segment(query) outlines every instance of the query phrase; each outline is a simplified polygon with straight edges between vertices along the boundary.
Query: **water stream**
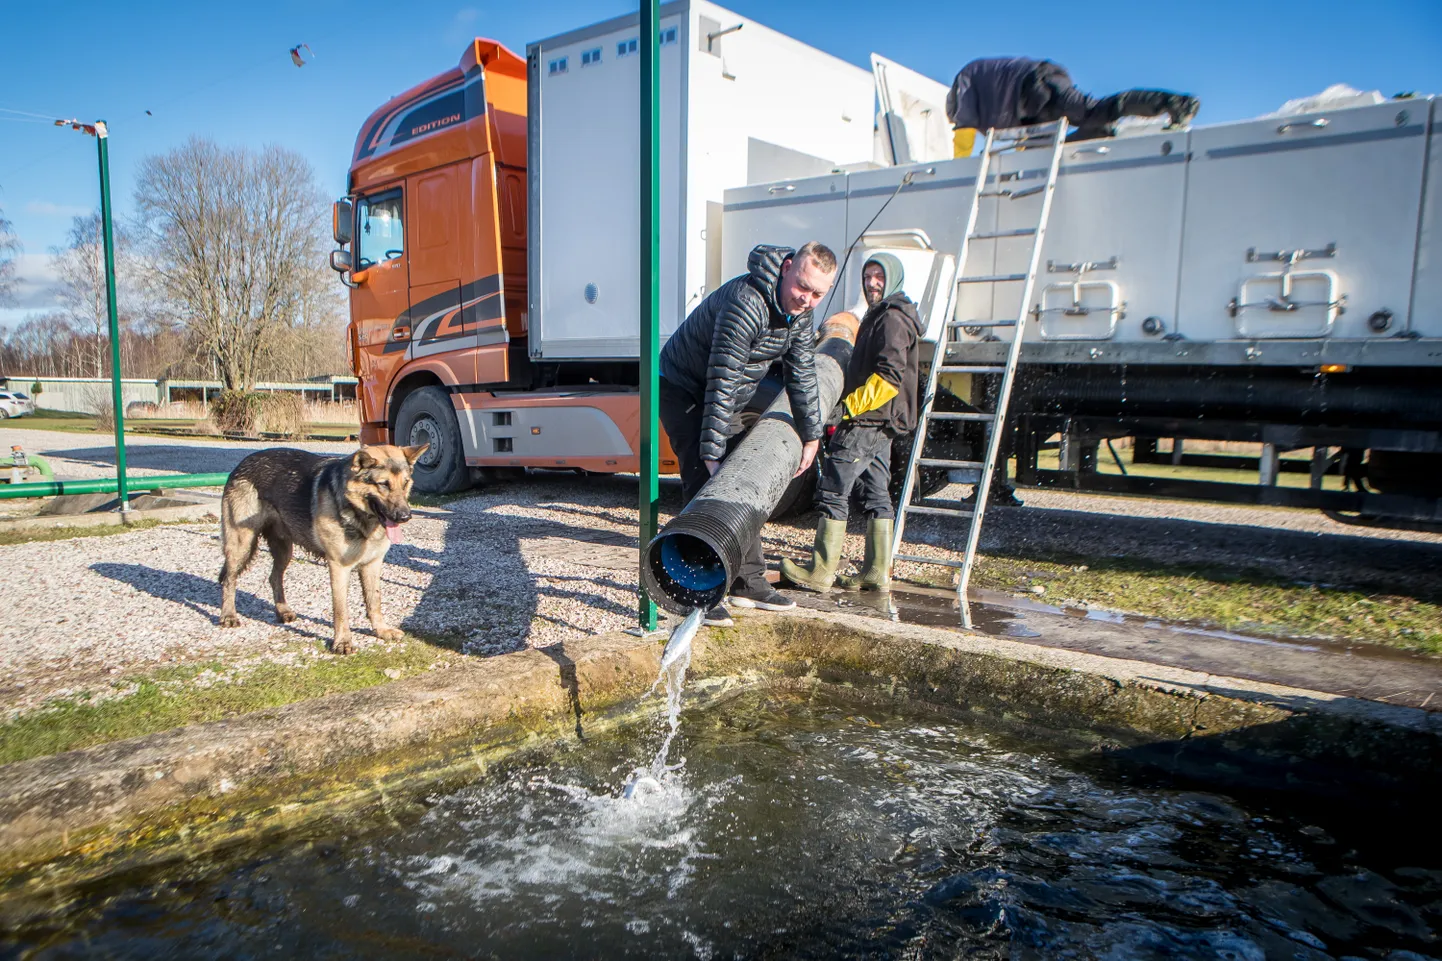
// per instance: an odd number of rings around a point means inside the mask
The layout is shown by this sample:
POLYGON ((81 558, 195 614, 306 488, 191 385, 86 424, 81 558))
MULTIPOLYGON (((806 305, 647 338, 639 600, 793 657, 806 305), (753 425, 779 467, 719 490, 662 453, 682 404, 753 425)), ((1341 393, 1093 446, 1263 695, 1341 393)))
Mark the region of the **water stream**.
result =
POLYGON ((680 727, 681 700, 686 672, 690 664, 693 641, 705 617, 706 609, 697 607, 674 628, 662 655, 659 674, 647 694, 653 694, 659 686, 664 685, 667 701, 667 730, 662 743, 648 768, 637 768, 623 790, 623 797, 630 799, 640 794, 654 793, 664 789, 665 776, 683 767, 684 760, 676 765, 668 765, 670 747, 680 727))

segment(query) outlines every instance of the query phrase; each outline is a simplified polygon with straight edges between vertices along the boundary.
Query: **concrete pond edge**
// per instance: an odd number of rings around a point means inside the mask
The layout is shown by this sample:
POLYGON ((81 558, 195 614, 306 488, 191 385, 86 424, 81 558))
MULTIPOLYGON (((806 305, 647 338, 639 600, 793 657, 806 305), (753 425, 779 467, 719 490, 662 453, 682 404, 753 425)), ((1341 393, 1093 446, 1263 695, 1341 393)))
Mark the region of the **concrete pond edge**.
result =
MULTIPOLYGON (((640 700, 657 676, 661 643, 615 633, 499 656, 362 690, 0 767, 0 891, 19 894, 143 864, 193 858, 198 852, 282 834, 307 824, 339 818, 454 779, 475 779, 497 759, 525 746, 595 735, 662 705, 640 700)), ((1442 716, 1411 708, 978 635, 838 613, 802 610, 788 615, 756 615, 698 636, 687 691, 687 709, 755 684, 824 685, 887 703, 919 703, 1027 728, 1065 732, 1103 751, 1199 780, 1319 794, 1392 791, 1414 795, 1442 782, 1442 716)))

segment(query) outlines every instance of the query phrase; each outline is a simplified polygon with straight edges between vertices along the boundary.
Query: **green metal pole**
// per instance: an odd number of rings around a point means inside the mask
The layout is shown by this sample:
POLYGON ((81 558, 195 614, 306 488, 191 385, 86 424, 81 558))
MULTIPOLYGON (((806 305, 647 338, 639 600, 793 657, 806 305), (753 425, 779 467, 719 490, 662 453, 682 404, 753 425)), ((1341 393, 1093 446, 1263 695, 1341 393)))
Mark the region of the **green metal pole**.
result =
POLYGON ((98 147, 102 223, 106 271, 108 322, 111 350, 112 370, 111 374, 114 410, 114 426, 119 508, 122 513, 129 511, 126 456, 124 433, 124 409, 121 384, 121 350, 117 311, 113 227, 108 166, 108 129, 105 121, 97 121, 95 125, 98 147))
MULTIPOLYGON (((660 222, 659 149, 660 106, 659 101, 659 0, 641 0, 640 9, 640 226, 640 465, 641 478, 639 499, 641 563, 645 563, 646 547, 657 534, 658 470, 658 427, 657 418, 660 278, 659 271, 660 222)), ((657 607, 646 592, 643 575, 639 592, 639 622, 643 632, 657 629, 657 607)))

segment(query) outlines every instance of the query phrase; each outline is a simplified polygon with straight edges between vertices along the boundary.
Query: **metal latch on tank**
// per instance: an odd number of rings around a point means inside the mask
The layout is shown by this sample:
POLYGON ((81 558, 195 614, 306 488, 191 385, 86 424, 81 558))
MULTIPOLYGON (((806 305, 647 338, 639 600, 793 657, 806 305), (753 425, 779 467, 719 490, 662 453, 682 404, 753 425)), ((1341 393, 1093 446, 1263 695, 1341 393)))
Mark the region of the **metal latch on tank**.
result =
POLYGON ((1227 306, 1230 316, 1237 320, 1236 328, 1240 335, 1250 337, 1286 337, 1319 336, 1329 333, 1338 317, 1345 309, 1346 295, 1337 293, 1338 279, 1335 271, 1323 269, 1299 271, 1294 268, 1300 261, 1312 259, 1334 259, 1337 254, 1337 243, 1329 243, 1325 248, 1283 250, 1262 253, 1251 247, 1246 252, 1246 263, 1278 262, 1283 265, 1281 271, 1249 276, 1241 281, 1239 293, 1227 306), (1266 310, 1270 321, 1257 328, 1249 327, 1245 311, 1266 310))
POLYGON ((1086 261, 1075 263, 1046 262, 1048 273, 1069 273, 1075 275, 1071 281, 1051 284, 1043 289, 1040 302, 1031 311, 1039 323, 1042 336, 1049 339, 1063 340, 1070 339, 1090 340, 1111 338, 1120 319, 1125 316, 1126 303, 1120 299, 1120 288, 1114 280, 1087 280, 1086 275, 1093 271, 1118 269, 1119 259, 1115 255, 1105 261, 1086 261), (1074 322, 1060 323, 1062 318, 1089 318, 1093 315, 1105 315, 1105 323, 1081 324, 1074 322))

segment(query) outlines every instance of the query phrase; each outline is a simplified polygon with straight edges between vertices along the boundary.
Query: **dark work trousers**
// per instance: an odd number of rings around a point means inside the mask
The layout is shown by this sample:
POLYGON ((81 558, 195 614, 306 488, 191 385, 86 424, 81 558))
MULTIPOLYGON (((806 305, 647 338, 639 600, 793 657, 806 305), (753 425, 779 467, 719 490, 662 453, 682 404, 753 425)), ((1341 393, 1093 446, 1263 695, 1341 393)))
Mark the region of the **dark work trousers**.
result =
MULTIPOLYGON (((702 461, 699 448, 705 402, 683 391, 661 378, 659 384, 658 409, 659 417, 679 462, 683 503, 689 503, 711 477, 702 461)), ((757 537, 743 549, 741 564, 731 587, 733 592, 739 590, 754 593, 770 589, 765 577, 766 568, 759 531, 757 537)))
POLYGON ((881 427, 847 423, 838 428, 829 440, 817 494, 817 506, 822 514, 831 519, 844 521, 848 515, 849 501, 853 488, 860 488, 861 500, 866 517, 874 519, 893 519, 894 510, 889 489, 891 474, 890 459, 893 436, 881 427))

